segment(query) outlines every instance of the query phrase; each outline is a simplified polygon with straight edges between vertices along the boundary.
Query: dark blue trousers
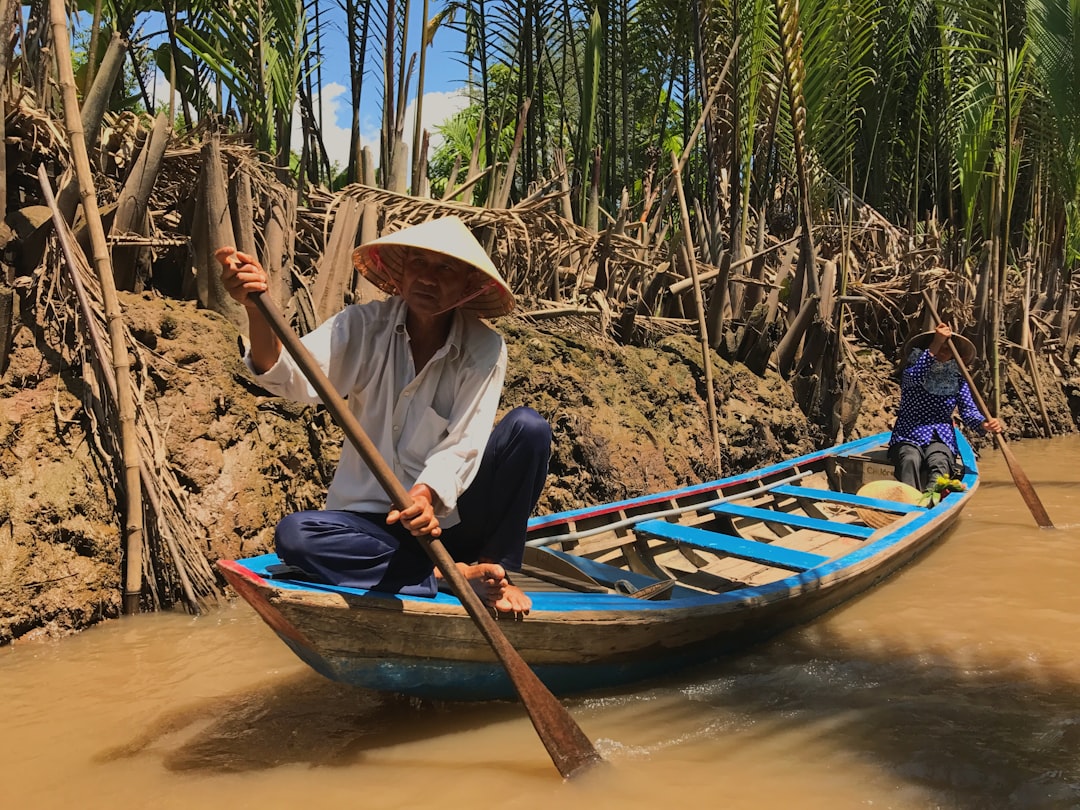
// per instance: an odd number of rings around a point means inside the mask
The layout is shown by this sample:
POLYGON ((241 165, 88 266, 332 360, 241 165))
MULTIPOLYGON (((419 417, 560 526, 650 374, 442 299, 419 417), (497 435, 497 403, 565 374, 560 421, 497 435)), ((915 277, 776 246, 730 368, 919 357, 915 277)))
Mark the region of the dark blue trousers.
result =
MULTIPOLYGON (((441 540, 456 562, 497 562, 510 571, 520 570, 528 520, 537 502, 546 479, 551 441, 551 427, 534 409, 521 407, 510 411, 493 429, 474 481, 458 500, 459 524, 443 530, 441 540)), ((311 510, 288 515, 278 523, 275 534, 276 551, 284 562, 301 568, 333 584, 373 590, 432 597, 437 590, 433 564, 420 545, 400 523, 386 525, 386 514, 365 514, 347 511, 311 510)))

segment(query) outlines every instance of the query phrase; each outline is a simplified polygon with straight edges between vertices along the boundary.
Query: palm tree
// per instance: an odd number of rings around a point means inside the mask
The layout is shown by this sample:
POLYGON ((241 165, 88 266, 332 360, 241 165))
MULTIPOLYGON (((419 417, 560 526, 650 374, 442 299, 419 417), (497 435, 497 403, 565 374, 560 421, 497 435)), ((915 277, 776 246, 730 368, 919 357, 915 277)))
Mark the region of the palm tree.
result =
POLYGON ((1062 0, 1028 0, 1027 22, 1031 43, 1031 61, 1034 86, 1038 89, 1032 104, 1037 112, 1032 118, 1030 144, 1040 183, 1036 193, 1042 198, 1040 221, 1034 222, 1033 233, 1056 233, 1057 239, 1043 239, 1038 246, 1038 254, 1047 270, 1047 280, 1059 282, 1050 286, 1059 290, 1057 307, 1053 307, 1059 336, 1067 356, 1079 325, 1070 319, 1072 304, 1072 282, 1080 255, 1080 5, 1062 0))
MULTIPOLYGON (((229 102, 238 112, 242 131, 249 133, 256 148, 275 156, 277 167, 289 166, 293 106, 301 85, 302 72, 308 49, 306 43, 307 19, 303 4, 298 0, 238 0, 225 4, 211 0, 194 0, 190 17, 178 25, 177 38, 200 61, 209 67, 216 79, 230 94, 229 102), (247 32, 247 38, 237 37, 239 31, 247 32)), ((197 113, 203 115, 214 111, 200 108, 197 113)), ((194 83, 197 76, 191 75, 189 79, 194 83)))

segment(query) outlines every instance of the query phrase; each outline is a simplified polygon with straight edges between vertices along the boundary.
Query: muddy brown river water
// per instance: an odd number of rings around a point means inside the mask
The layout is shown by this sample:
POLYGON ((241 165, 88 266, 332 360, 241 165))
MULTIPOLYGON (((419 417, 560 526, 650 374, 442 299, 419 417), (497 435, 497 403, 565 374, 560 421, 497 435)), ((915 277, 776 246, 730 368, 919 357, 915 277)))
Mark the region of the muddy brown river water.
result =
POLYGON ((1080 436, 1010 444, 1058 529, 1039 530, 1015 488, 999 453, 983 452, 984 483, 958 525, 936 548, 877 589, 815 622, 745 653, 630 690, 572 698, 565 704, 610 764, 572 783, 562 782, 519 704, 433 704, 336 686, 308 670, 243 603, 205 616, 147 615, 108 623, 70 638, 0 648, 0 806, 9 810, 67 808, 303 808, 658 808, 682 806, 767 810, 774 808, 1080 808, 1080 436))

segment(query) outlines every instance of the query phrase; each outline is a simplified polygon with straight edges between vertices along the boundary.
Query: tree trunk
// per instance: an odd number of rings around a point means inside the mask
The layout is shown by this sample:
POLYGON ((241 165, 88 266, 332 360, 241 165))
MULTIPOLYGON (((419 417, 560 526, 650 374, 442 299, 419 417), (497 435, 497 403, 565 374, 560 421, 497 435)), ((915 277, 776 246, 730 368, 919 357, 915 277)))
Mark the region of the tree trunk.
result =
POLYGON ((270 190, 269 210, 265 224, 265 238, 263 263, 269 277, 269 289, 273 297, 281 303, 283 310, 287 310, 292 294, 290 275, 295 237, 294 229, 295 217, 295 198, 281 185, 270 190))
POLYGON ((222 282, 219 268, 213 254, 216 249, 223 246, 234 246, 235 242, 219 139, 215 133, 204 146, 202 152, 205 166, 206 236, 205 252, 206 258, 204 266, 199 268, 199 272, 205 273, 208 308, 224 316, 242 333, 247 333, 247 319, 243 309, 226 291, 222 282))
POLYGON ((362 204, 357 198, 343 194, 337 207, 327 242, 319 262, 311 294, 317 324, 322 323, 341 310, 345 303, 345 293, 350 288, 353 273, 352 254, 361 222, 362 204))
MULTIPOLYGON (((160 170, 170 134, 167 118, 164 113, 157 115, 154 126, 141 151, 120 193, 109 236, 128 234, 145 237, 149 235, 150 225, 147 211, 150 197, 160 170)), ((117 245, 113 252, 113 267, 117 289, 138 290, 140 279, 149 275, 151 251, 148 246, 117 245)))
POLYGON ((803 336, 817 312, 820 298, 816 295, 811 295, 803 300, 802 306, 798 314, 778 345, 776 350, 778 371, 786 379, 791 371, 799 344, 803 336))
MULTIPOLYGON (((81 114, 81 123, 88 153, 96 149, 98 135, 102 118, 108 106, 108 101, 117 78, 120 74, 128 42, 114 32, 100 69, 90 90, 85 99, 81 114)), ((64 218, 69 224, 73 223, 79 203, 79 186, 74 176, 58 193, 58 206, 64 218)))
POLYGON ((230 195, 235 204, 231 212, 233 221, 233 229, 236 249, 251 255, 258 255, 255 233, 254 204, 252 193, 251 178, 242 163, 235 172, 230 172, 230 195))

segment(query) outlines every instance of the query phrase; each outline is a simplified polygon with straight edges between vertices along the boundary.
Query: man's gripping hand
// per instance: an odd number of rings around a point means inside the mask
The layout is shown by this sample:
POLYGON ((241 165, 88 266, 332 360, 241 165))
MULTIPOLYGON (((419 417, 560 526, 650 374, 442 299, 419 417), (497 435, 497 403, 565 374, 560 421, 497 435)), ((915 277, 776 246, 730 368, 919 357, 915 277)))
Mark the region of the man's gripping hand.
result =
POLYGON ((415 536, 429 535, 434 538, 438 538, 441 534, 441 528, 434 512, 434 502, 437 496, 433 492, 426 484, 417 483, 409 492, 413 502, 410 507, 404 510, 393 509, 388 513, 386 523, 391 524, 399 522, 415 536))

